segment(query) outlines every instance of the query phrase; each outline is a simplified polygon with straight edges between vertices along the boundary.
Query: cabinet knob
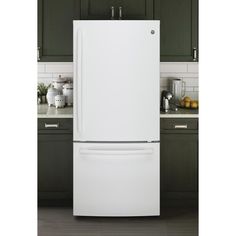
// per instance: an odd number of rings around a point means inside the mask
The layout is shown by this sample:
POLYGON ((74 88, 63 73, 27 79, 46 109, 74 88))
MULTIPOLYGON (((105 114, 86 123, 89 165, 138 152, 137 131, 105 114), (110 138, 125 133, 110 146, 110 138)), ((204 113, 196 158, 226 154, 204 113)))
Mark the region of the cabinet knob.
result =
POLYGON ((111 20, 114 20, 115 16, 115 11, 114 6, 111 6, 111 20))
POLYGON ((40 61, 40 47, 38 47, 37 50, 37 60, 40 61))
POLYGON ((120 5, 119 10, 119 20, 122 20, 122 7, 120 5))
POLYGON ((193 61, 196 61, 197 59, 197 48, 194 47, 193 50, 193 61))

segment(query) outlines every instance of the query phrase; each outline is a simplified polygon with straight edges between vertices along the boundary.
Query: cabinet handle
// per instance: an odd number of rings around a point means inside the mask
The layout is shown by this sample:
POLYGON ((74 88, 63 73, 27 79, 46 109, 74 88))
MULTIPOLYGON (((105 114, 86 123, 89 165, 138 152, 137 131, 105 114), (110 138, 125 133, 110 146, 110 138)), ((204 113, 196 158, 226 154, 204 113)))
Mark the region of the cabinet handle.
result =
POLYGON ((196 61, 197 59, 197 48, 193 48, 193 61, 196 61))
POLYGON ((59 123, 55 124, 49 124, 45 123, 45 128, 58 128, 59 127, 59 123))
POLYGON ((115 13, 114 6, 111 6, 111 20, 114 20, 115 16, 115 13))
POLYGON ((38 47, 37 50, 37 60, 40 61, 40 47, 38 47))
POLYGON ((187 124, 183 124, 185 125, 175 125, 174 128, 177 129, 187 129, 188 128, 187 124))
POLYGON ((119 20, 122 20, 122 7, 120 5, 119 10, 119 20))

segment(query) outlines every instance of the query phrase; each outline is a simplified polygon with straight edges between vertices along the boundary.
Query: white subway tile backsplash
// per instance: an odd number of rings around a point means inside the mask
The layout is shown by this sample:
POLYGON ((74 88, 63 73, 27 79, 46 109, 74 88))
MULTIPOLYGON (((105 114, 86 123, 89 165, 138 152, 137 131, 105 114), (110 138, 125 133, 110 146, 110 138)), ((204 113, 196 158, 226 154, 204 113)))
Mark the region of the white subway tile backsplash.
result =
MULTIPOLYGON (((169 89, 169 80, 172 78, 179 78, 186 82, 186 94, 194 99, 198 99, 198 75, 199 77, 198 70, 198 63, 194 62, 160 62, 160 91, 169 89)), ((42 82, 46 84, 50 84, 54 78, 56 78, 60 75, 63 77, 73 79, 73 62, 38 62, 38 82, 42 82)))
POLYGON ((191 87, 189 86, 196 87, 198 86, 198 79, 194 78, 183 78, 183 80, 186 84, 186 86, 191 87))
POLYGON ((161 70, 160 75, 160 77, 169 77, 184 78, 192 77, 194 78, 198 78, 198 73, 183 73, 167 72, 162 72, 161 70))
POLYGON ((193 92, 194 91, 193 87, 190 87, 186 86, 185 89, 186 92, 193 92))
POLYGON ((45 64, 45 72, 48 72, 61 73, 59 72, 63 73, 68 72, 72 73, 73 71, 73 63, 66 63, 56 64, 52 63, 54 64, 45 64))
POLYGON ((50 73, 38 73, 38 77, 43 78, 52 78, 52 75, 54 74, 50 73))
POLYGON ((164 72, 175 72, 173 73, 180 72, 187 72, 187 64, 185 63, 179 63, 175 62, 177 63, 171 62, 162 62, 164 63, 160 63, 160 69, 161 73, 164 72))
POLYGON ((188 69, 188 72, 193 73, 198 73, 198 63, 196 62, 191 62, 193 63, 188 63, 187 65, 188 69))
POLYGON ((45 64, 38 63, 38 73, 45 72, 45 64))
POLYGON ((169 82, 169 79, 168 78, 164 78, 160 77, 160 86, 168 86, 169 82))

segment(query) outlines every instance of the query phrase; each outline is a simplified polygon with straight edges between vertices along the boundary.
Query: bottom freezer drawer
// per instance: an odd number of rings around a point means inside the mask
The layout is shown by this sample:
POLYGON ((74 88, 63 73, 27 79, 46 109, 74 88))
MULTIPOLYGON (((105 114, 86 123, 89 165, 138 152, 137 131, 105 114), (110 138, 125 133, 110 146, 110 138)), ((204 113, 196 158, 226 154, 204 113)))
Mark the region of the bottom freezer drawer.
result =
POLYGON ((74 143, 74 202, 73 211, 74 215, 89 216, 137 216, 160 215, 159 191, 160 187, 159 178, 159 143, 138 143, 140 144, 128 143, 106 144, 102 143, 98 144, 90 143, 74 143))

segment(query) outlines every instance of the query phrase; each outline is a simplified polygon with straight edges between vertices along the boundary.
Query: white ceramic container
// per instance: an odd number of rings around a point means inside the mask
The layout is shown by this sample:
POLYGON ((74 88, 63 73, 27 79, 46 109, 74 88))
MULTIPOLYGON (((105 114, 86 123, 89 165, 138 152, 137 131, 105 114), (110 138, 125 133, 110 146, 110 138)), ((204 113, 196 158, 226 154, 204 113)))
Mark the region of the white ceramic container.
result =
POLYGON ((56 95, 55 98, 55 104, 56 108, 61 108, 65 106, 65 96, 63 95, 56 95))
POLYGON ((53 83, 54 88, 58 89, 60 93, 61 91, 62 93, 63 86, 66 82, 67 80, 66 79, 61 77, 61 75, 58 76, 60 77, 53 79, 52 85, 53 83))
POLYGON ((66 99, 66 103, 68 106, 72 106, 73 104, 73 84, 71 83, 66 83, 68 84, 64 84, 63 87, 63 95, 64 95, 66 99))
POLYGON ((46 97, 47 98, 48 106, 55 106, 55 96, 59 94, 59 92, 56 88, 52 87, 51 86, 48 90, 46 97))

